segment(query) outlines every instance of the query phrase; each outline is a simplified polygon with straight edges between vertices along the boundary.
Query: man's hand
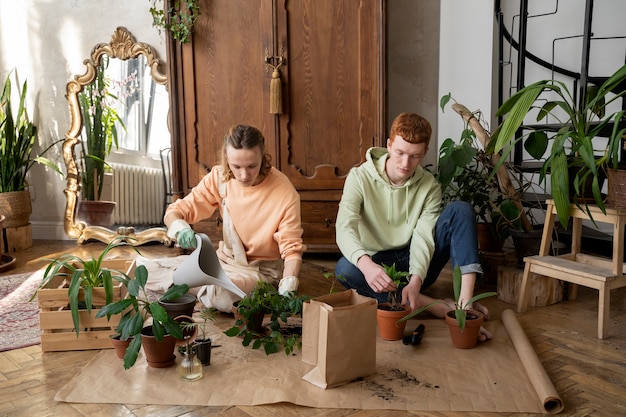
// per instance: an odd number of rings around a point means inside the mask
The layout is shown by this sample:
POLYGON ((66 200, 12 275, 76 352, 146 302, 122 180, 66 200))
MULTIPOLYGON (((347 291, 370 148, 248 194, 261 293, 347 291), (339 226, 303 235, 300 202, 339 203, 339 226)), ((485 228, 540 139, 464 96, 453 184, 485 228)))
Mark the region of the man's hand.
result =
POLYGON ((405 286, 402 292, 402 305, 410 305, 412 312, 421 307, 420 302, 420 294, 422 282, 418 275, 414 275, 410 277, 409 283, 405 286))
POLYGON ((387 292, 396 290, 396 286, 386 273, 382 267, 371 260, 370 256, 363 256, 357 261, 357 266, 363 274, 368 284, 375 293, 387 292))

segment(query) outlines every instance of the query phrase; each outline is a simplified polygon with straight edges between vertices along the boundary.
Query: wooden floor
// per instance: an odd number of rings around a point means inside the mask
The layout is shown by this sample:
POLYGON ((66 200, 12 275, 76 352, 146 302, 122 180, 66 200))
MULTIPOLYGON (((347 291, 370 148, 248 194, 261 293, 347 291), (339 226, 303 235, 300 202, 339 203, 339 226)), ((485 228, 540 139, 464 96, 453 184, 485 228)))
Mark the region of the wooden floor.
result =
MULTIPOLYGON (((615 290, 612 294, 609 339, 596 340, 597 312, 597 291, 580 287, 578 299, 574 301, 565 301, 551 306, 532 308, 518 318, 561 397, 565 405, 564 416, 626 416, 626 289, 615 290)), ((409 415, 432 416, 463 416, 528 415, 523 414, 467 413, 411 413, 396 411, 368 411, 345 409, 316 409, 286 404, 250 407, 145 406, 116 404, 72 404, 55 402, 53 398, 58 389, 73 377, 98 351, 54 352, 42 353, 39 345, 0 353, 0 416, 194 416, 216 415, 237 417, 254 416, 396 416, 409 415)), ((16 267, 0 274, 0 279, 6 275, 37 270, 47 264, 44 259, 68 252, 84 255, 89 252, 98 253, 105 246, 98 243, 80 245, 67 241, 35 241, 32 249, 12 254, 17 257, 16 267)), ((334 255, 317 256, 308 254, 306 258, 321 274, 303 278, 303 292, 313 296, 328 293, 329 285, 320 272, 333 270, 336 259, 334 255)), ((435 297, 450 297, 451 287, 449 271, 445 271, 429 293, 435 297)), ((176 256, 179 250, 159 245, 148 245, 140 248, 143 256, 150 257, 176 256)), ((502 310, 515 307, 491 297, 485 301, 493 317, 498 318, 502 310)))

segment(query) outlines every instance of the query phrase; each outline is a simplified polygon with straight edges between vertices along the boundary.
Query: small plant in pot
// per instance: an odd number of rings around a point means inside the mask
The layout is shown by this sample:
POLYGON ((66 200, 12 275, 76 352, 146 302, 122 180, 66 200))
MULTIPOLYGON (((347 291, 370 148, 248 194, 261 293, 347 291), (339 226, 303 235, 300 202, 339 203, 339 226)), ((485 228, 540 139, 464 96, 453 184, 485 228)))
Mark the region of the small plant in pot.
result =
POLYGON ((199 314, 200 321, 188 322, 183 324, 183 331, 184 331, 190 328, 199 328, 200 337, 196 337, 192 346, 191 346, 201 363, 205 366, 211 365, 210 363, 212 344, 211 338, 207 337, 206 330, 207 321, 215 321, 216 310, 213 308, 204 307, 199 314))
POLYGON ((257 282, 251 293, 238 302, 235 309, 237 314, 235 325, 223 333, 231 337, 238 336, 243 338, 242 345, 249 346, 252 342, 252 349, 258 349, 262 347, 267 355, 283 350, 288 355, 292 353, 295 348, 301 349, 301 326, 291 326, 288 322, 290 317, 302 317, 303 303, 311 297, 299 295, 294 291, 284 296, 280 295, 273 284, 262 280, 257 282), (270 315, 270 321, 266 326, 262 326, 263 316, 270 315))
POLYGON ((407 278, 410 274, 405 271, 400 271, 396 270, 395 263, 390 266, 384 264, 382 265, 385 272, 392 280, 398 290, 388 292, 388 303, 379 303, 377 307, 377 322, 380 335, 382 339, 392 341, 402 339, 406 322, 399 322, 398 320, 410 312, 410 307, 401 304, 401 288, 408 283, 407 278))
MULTIPOLYGON (((476 295, 467 301, 460 299, 462 275, 459 265, 453 267, 454 308, 446 314, 445 319, 450 331, 453 345, 457 348, 472 348, 476 345, 482 324, 484 320, 484 315, 477 310, 470 308, 475 302, 485 298, 497 295, 497 292, 488 292, 476 295)), ((436 304, 445 302, 440 300, 431 303, 416 310, 399 320, 401 322, 405 322, 436 304)))
MULTIPOLYGON (((162 367, 174 365, 174 352, 176 339, 183 339, 183 332, 180 324, 170 317, 157 300, 153 300, 147 295, 146 284, 148 280, 148 272, 144 264, 136 267, 134 278, 130 277, 122 278, 123 284, 127 287, 128 296, 121 300, 108 304, 99 310, 96 317, 110 317, 117 314, 122 315, 116 331, 121 335, 121 340, 132 339, 124 357, 124 368, 128 369, 135 364, 140 350, 143 345, 148 364, 152 367, 162 367), (166 350, 157 357, 153 357, 151 352, 148 348, 153 342, 166 350), (152 318, 151 324, 145 325, 148 318, 152 318)), ((160 300, 170 300, 178 298, 187 293, 189 288, 186 284, 171 286, 160 300)))

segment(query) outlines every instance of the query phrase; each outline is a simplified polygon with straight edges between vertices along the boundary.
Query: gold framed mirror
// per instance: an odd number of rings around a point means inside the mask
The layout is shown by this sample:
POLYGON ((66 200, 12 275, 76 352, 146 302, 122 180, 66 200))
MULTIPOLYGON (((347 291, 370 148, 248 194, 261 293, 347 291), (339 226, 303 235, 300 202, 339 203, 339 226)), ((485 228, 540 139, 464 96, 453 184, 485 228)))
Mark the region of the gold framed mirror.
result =
MULTIPOLYGON (((155 50, 149 44, 137 42, 132 34, 125 27, 118 27, 113 34, 110 43, 100 43, 93 47, 89 58, 84 61, 86 69, 84 74, 75 76, 66 86, 66 95, 70 111, 70 126, 63 144, 63 156, 67 172, 66 203, 64 218, 64 231, 69 237, 77 239, 80 244, 92 240, 96 240, 107 243, 118 237, 123 237, 130 245, 139 245, 149 242, 161 242, 166 245, 172 245, 173 241, 167 236, 165 227, 142 227, 141 231, 136 225, 100 224, 77 214, 79 206, 84 202, 79 196, 87 195, 85 178, 90 177, 80 170, 85 168, 85 161, 100 163, 100 167, 111 167, 103 156, 90 156, 86 157, 85 144, 91 144, 91 129, 98 124, 94 122, 93 115, 99 112, 94 109, 101 108, 85 100, 101 88, 103 73, 110 62, 124 63, 124 68, 134 68, 133 73, 124 79, 132 78, 135 83, 138 64, 143 65, 152 85, 167 86, 167 77, 161 68, 164 63, 159 59, 155 50), (80 154, 79 159, 75 158, 77 144, 80 154)), ((113 114, 113 122, 103 128, 110 136, 110 129, 115 130, 115 122, 127 132, 126 126, 113 107, 112 113, 108 113, 109 119, 113 114)), ((95 168, 92 183, 100 195, 102 180, 96 180, 95 168)), ((132 89, 137 92, 138 100, 143 100, 144 96, 140 87, 132 89)), ((119 146, 117 131, 114 135, 115 143, 119 146)), ((167 147, 172 145, 167 131, 167 147)), ((117 100, 121 95, 116 96, 107 92, 107 96, 113 97, 117 100)), ((109 135, 109 152, 111 148, 111 139, 109 135)), ((98 122, 103 121, 100 114, 98 122)), ((93 199, 100 200, 100 196, 93 199)), ((85 197, 84 201, 91 200, 85 197)))

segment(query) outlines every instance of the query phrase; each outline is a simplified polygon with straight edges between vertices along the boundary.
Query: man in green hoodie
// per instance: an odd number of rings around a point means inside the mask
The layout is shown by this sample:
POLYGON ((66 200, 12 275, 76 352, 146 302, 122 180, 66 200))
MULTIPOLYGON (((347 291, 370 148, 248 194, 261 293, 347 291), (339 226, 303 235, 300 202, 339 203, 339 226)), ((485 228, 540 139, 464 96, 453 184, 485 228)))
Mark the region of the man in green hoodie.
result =
MULTIPOLYGON (((478 252, 474 210, 469 203, 459 201, 451 203, 441 210, 441 188, 434 176, 420 165, 428 150, 432 130, 429 122, 416 113, 402 113, 393 121, 386 148, 371 148, 367 151, 365 163, 352 169, 346 179, 336 221, 336 240, 343 257, 338 261, 335 273, 343 278, 345 287, 356 289, 360 294, 375 298, 380 302, 387 302, 387 292, 397 289, 381 265, 396 265, 396 269, 410 272, 409 283, 402 288, 402 304, 409 304, 413 311, 436 300, 420 293, 434 283, 444 266, 451 260, 453 265, 459 265, 462 273, 461 299, 468 300, 473 296, 477 273, 482 273, 478 252)), ((454 306, 453 300, 447 299, 429 309, 435 316, 443 318, 454 306)), ((480 340, 491 339, 491 334, 482 328, 480 340)), ((488 317, 488 310, 477 302, 473 307, 483 312, 488 317)))

